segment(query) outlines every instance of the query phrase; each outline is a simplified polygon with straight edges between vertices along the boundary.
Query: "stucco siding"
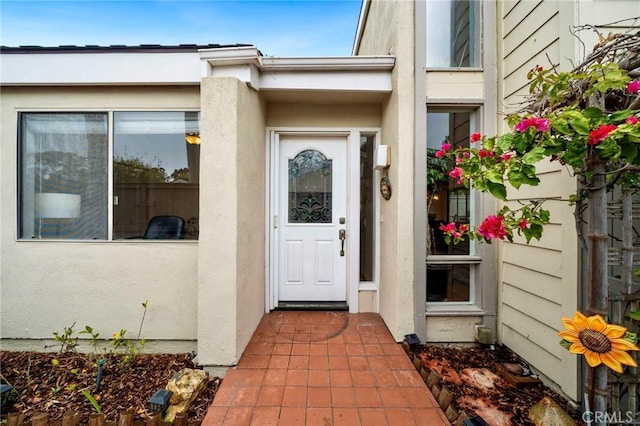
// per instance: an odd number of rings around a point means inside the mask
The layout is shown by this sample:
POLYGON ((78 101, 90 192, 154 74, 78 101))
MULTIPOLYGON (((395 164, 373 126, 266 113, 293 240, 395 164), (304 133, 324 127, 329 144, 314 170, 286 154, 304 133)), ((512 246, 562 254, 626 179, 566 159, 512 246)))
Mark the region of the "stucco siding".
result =
POLYGON ((241 355, 265 312, 265 263, 266 219, 265 215, 266 191, 265 187, 267 143, 265 139, 265 107, 257 92, 243 84, 238 87, 238 110, 242 113, 238 128, 237 161, 238 198, 237 247, 236 256, 238 260, 237 287, 238 306, 236 316, 237 332, 236 351, 241 355))
POLYGON ((269 103, 267 107, 266 124, 270 127, 348 127, 380 127, 380 104, 311 104, 281 103, 269 103))
POLYGON ((168 349, 162 345, 149 344, 157 350, 192 350, 196 339, 197 271, 198 242, 68 241, 17 241, 17 183, 18 111, 93 111, 146 109, 163 110, 199 109, 199 87, 167 87, 145 88, 122 87, 80 88, 3 88, 2 94, 0 164, 0 249, 1 335, 4 347, 9 348, 7 339, 21 339, 20 349, 42 350, 40 339, 51 339, 53 331, 60 331, 76 322, 75 331, 81 331, 87 324, 106 338, 122 329, 129 330, 127 336, 135 337, 143 314, 142 302, 148 300, 148 308, 141 336, 151 341, 183 342, 168 349))
POLYGON ((256 93, 242 82, 232 77, 208 77, 202 81, 202 162, 207 165, 201 173, 201 185, 210 189, 201 192, 202 215, 199 260, 198 295, 198 363, 207 366, 236 364, 264 312, 265 270, 265 189, 266 145, 264 129, 265 123, 264 105, 256 93))
POLYGON ((387 201, 380 197, 380 259, 379 306, 380 312, 394 337, 398 340, 415 329, 414 294, 414 230, 413 226, 414 182, 414 139, 415 125, 414 102, 415 97, 414 54, 414 2, 398 1, 372 1, 369 10, 357 55, 382 55, 391 54, 396 56, 396 65, 392 71, 393 92, 382 108, 382 120, 381 143, 391 146, 391 166, 388 171, 393 190, 392 198, 387 201))

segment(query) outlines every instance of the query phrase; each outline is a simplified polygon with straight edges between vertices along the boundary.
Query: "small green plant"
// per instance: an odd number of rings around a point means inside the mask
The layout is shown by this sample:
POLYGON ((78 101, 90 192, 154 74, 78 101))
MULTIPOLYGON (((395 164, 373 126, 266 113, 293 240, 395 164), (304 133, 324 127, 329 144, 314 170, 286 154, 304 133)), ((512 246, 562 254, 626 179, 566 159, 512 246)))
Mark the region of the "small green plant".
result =
POLYGON ((60 352, 76 351, 78 337, 73 337, 74 332, 73 328, 77 322, 75 322, 69 327, 64 327, 64 330, 61 334, 56 331, 53 332, 54 341, 60 345, 60 352))
POLYGON ((98 414, 102 414, 102 410, 99 404, 93 395, 86 390, 82 389, 81 392, 85 398, 89 401, 97 413, 98 414))
POLYGON ((99 339, 99 333, 95 332, 94 332, 93 328, 87 325, 84 330, 80 331, 79 334, 87 334, 91 337, 90 338, 89 344, 93 347, 94 353, 98 354, 98 346, 99 342, 98 337, 99 339))
POLYGON ((120 331, 113 334, 113 338, 108 341, 112 348, 112 352, 118 352, 122 350, 124 355, 121 360, 121 364, 124 365, 128 364, 134 360, 143 349, 145 344, 145 339, 141 339, 142 329, 146 315, 148 301, 141 303, 143 310, 144 308, 137 336, 134 340, 125 338, 127 331, 126 329, 121 329, 120 331))

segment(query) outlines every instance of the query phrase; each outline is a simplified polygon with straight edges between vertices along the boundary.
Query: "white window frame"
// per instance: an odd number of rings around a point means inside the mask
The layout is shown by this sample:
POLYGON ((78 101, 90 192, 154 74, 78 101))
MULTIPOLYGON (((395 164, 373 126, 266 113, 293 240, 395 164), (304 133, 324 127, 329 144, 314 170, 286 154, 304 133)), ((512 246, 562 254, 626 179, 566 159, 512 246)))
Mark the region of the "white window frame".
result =
MULTIPOLYGON (((201 112, 201 108, 185 108, 181 107, 171 108, 146 108, 142 109, 130 108, 84 108, 57 108, 53 109, 31 108, 17 111, 18 121, 15 125, 20 126, 21 115, 33 113, 48 113, 52 114, 59 113, 76 113, 80 114, 89 113, 105 113, 107 117, 107 154, 108 158, 107 171, 108 185, 107 190, 108 195, 107 206, 107 238, 98 240, 86 239, 46 239, 18 238, 21 218, 20 205, 17 202, 16 242, 40 242, 89 243, 103 242, 123 244, 131 243, 158 244, 189 244, 198 243, 199 239, 189 240, 184 239, 178 240, 149 240, 139 239, 133 240, 121 239, 113 240, 113 218, 114 196, 113 173, 114 133, 114 113, 119 112, 166 112, 170 111, 181 112, 201 112)), ((23 166, 18 162, 16 168, 17 184, 21 185, 19 176, 23 166)), ((16 150, 21 151, 22 137, 19 130, 16 150)), ((17 187, 18 193, 21 187, 17 187)))

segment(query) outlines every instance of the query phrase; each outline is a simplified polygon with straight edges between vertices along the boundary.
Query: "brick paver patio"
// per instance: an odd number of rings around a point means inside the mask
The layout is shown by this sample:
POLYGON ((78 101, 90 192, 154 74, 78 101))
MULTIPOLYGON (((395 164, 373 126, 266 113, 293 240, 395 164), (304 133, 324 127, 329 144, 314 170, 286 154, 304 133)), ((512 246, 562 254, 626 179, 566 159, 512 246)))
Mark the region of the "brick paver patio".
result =
POLYGON ((276 311, 264 316, 236 367, 228 371, 203 422, 203 426, 226 425, 324 425, 374 426, 379 425, 423 425, 436 426, 449 424, 440 408, 401 346, 396 343, 379 315, 366 313, 276 311))

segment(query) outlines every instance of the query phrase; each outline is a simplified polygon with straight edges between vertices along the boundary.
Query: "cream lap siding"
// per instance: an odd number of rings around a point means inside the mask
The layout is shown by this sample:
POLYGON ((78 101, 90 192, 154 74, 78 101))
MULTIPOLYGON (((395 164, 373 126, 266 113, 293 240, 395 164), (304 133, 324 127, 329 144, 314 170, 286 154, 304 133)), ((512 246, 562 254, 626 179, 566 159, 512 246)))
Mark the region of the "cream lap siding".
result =
MULTIPOLYGON (((500 250, 499 307, 498 339, 519 354, 550 382, 554 383, 569 397, 577 399, 577 381, 578 373, 576 357, 561 348, 557 332, 562 326, 560 318, 571 315, 578 306, 578 244, 571 207, 565 201, 575 187, 575 182, 566 169, 556 162, 543 161, 536 166, 541 183, 534 187, 509 188, 507 204, 512 208, 518 208, 520 199, 546 199, 544 208, 551 211, 551 223, 545 229, 541 241, 532 240, 528 245, 523 237, 515 237, 513 243, 503 243, 500 250)), ((528 93, 527 73, 536 66, 550 67, 552 63, 567 68, 569 58, 573 58, 573 51, 561 51, 561 46, 567 46, 565 37, 572 37, 568 30, 574 21, 559 1, 546 0, 498 1, 499 100, 502 104, 502 111, 508 114, 520 108, 528 93)), ((499 116, 500 133, 507 132, 506 122, 499 116)))
POLYGON ((523 96, 527 94, 527 72, 537 66, 551 67, 550 61, 557 65, 560 59, 559 44, 559 9, 557 1, 522 1, 514 5, 513 2, 499 2, 502 6, 502 59, 503 89, 505 105, 511 105, 523 101, 523 96))

